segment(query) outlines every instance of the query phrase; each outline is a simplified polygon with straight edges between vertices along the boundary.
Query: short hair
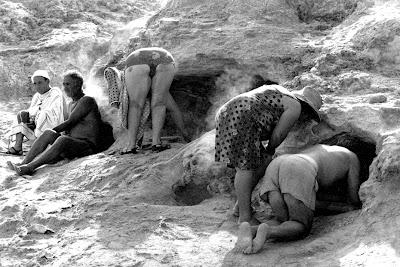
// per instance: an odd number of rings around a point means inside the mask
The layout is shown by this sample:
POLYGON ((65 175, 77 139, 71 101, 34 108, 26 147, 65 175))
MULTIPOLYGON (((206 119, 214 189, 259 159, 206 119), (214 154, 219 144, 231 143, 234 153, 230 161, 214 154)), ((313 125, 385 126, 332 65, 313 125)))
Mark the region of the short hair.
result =
POLYGON ((81 73, 77 70, 69 70, 65 72, 63 76, 65 77, 68 76, 75 80, 77 83, 78 87, 82 90, 83 84, 83 77, 81 73))

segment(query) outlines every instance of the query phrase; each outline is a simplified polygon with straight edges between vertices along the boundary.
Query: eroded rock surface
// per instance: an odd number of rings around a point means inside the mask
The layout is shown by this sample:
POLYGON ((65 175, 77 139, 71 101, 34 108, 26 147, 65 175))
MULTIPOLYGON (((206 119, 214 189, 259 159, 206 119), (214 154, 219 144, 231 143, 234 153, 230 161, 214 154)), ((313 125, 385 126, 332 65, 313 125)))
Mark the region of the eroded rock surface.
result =
MULTIPOLYGON (((6 168, 5 161, 19 162, 19 157, 0 155, 0 266, 249 266, 308 265, 312 266, 399 265, 399 165, 400 146, 399 53, 400 4, 396 1, 364 0, 323 1, 295 0, 209 1, 180 0, 160 1, 29 1, 0 1, 1 22, 0 67, 1 92, 4 98, 29 96, 29 74, 38 68, 47 68, 52 72, 54 85, 60 85, 61 72, 69 68, 78 68, 86 75, 88 93, 96 96, 102 107, 104 118, 113 124, 117 141, 107 152, 43 167, 32 176, 19 177, 6 168), (233 181, 234 171, 214 161, 214 144, 213 117, 218 106, 231 97, 248 89, 252 74, 278 81, 293 90, 311 86, 320 91, 323 97, 322 122, 296 126, 278 150, 278 154, 295 152, 309 145, 322 142, 339 142, 356 150, 362 162, 364 182, 360 190, 363 209, 338 215, 316 217, 310 236, 303 240, 285 243, 268 242, 258 255, 246 256, 231 252, 237 237, 236 219, 231 214, 234 198, 233 181), (179 69, 171 91, 183 109, 194 140, 187 145, 174 139, 171 149, 158 154, 146 150, 136 155, 108 155, 109 151, 122 147, 126 141, 126 131, 119 127, 118 114, 106 106, 105 86, 101 78, 101 69, 110 62, 117 64, 128 52, 143 45, 163 46, 172 52, 179 63, 179 69)), ((0 132, 3 136, 14 115, 27 101, 21 103, 11 102, 1 105, 0 132)), ((168 123, 166 133, 174 135, 174 126, 168 123)), ((255 198, 255 207, 262 209, 262 203, 255 198)))

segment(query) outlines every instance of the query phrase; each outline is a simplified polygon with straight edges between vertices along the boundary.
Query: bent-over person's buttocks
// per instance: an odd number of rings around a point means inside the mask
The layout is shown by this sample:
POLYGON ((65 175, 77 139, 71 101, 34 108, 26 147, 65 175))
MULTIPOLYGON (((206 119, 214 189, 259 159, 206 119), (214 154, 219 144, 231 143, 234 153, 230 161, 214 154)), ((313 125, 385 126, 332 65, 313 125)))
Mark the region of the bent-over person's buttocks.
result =
POLYGON ((359 174, 360 166, 358 158, 353 152, 343 147, 338 146, 316 145, 296 154, 284 155, 275 158, 267 168, 264 177, 259 181, 260 197, 271 206, 273 213, 273 219, 256 226, 250 226, 248 222, 240 224, 239 237, 235 247, 235 251, 241 251, 247 254, 258 252, 263 246, 265 241, 269 239, 292 240, 302 238, 310 233, 315 209, 316 194, 319 189, 327 189, 339 181, 347 181, 347 201, 357 209, 360 205, 358 193, 360 182, 359 174))

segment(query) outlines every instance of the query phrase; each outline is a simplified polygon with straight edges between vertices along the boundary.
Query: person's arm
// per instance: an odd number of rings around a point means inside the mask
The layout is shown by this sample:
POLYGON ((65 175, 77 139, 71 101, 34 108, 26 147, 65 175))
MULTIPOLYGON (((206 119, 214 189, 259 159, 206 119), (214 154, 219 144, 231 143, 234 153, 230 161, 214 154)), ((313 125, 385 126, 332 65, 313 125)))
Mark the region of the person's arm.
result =
POLYGON ((35 120, 36 122, 36 128, 41 131, 45 130, 47 128, 51 128, 58 124, 60 121, 60 117, 64 117, 63 110, 63 100, 62 95, 58 94, 55 91, 54 93, 42 106, 42 107, 35 120))
POLYGON ((360 164, 357 156, 353 153, 351 153, 349 158, 349 168, 347 180, 348 188, 348 195, 350 204, 359 207, 361 204, 358 193, 360 185, 360 179, 359 175, 360 171, 360 164))
POLYGON ((82 119, 97 105, 95 101, 92 97, 84 96, 78 102, 76 106, 71 113, 68 119, 54 128, 52 129, 55 131, 59 133, 70 129, 73 127, 82 119))
POLYGON ((30 104, 30 107, 26 110, 29 112, 29 116, 34 118, 39 110, 39 93, 35 93, 30 104))
POLYGON ((319 214, 333 215, 336 214, 347 212, 359 209, 359 207, 349 204, 345 202, 329 201, 320 200, 316 200, 315 205, 315 211, 319 214))
POLYGON ((287 105, 288 107, 282 114, 277 124, 273 130, 269 141, 266 149, 268 154, 272 155, 275 153, 275 149, 280 145, 287 136, 289 132, 299 117, 301 112, 301 105, 298 101, 293 99, 293 101, 287 105))

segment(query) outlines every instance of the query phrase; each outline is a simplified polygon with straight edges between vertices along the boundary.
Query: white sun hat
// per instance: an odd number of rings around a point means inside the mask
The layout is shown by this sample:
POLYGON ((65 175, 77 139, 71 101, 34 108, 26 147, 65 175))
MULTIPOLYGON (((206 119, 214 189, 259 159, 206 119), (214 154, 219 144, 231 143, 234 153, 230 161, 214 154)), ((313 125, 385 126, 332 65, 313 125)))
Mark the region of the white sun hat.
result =
POLYGON ((33 79, 33 78, 38 76, 46 78, 49 80, 50 80, 50 78, 49 74, 47 70, 36 70, 31 77, 32 84, 34 82, 33 79))

